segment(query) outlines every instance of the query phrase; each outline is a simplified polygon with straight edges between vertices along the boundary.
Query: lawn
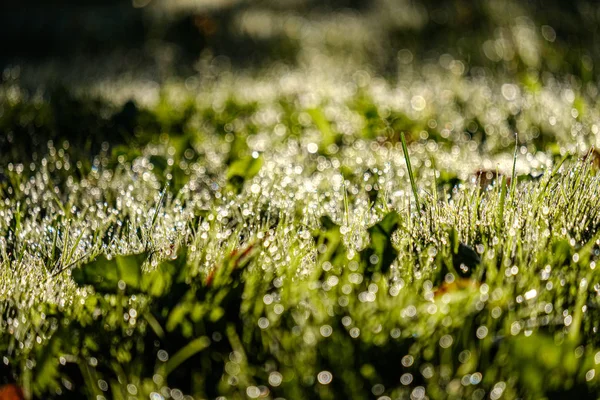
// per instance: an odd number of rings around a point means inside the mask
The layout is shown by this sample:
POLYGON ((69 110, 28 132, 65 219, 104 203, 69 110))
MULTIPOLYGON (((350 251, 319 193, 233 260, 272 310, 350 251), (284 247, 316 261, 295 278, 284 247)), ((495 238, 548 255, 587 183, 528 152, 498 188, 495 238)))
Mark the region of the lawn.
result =
MULTIPOLYGON (((256 2, 136 2, 121 14, 107 6, 101 12, 123 15, 124 22, 110 20, 109 36, 133 20, 147 29, 120 40, 124 47, 106 50, 95 29, 70 42, 69 23, 57 18, 58 30, 42 45, 52 54, 64 47, 67 54, 32 60, 20 53, 3 65, 0 102, 0 399, 90 398, 101 399, 524 399, 597 398, 600 391, 600 275, 596 269, 600 256, 600 107, 596 66, 600 56, 593 39, 600 10, 594 3, 486 2, 476 6, 463 1, 375 2, 368 7, 351 1, 256 2), (102 54, 81 53, 80 42, 102 54)), ((93 2, 77 15, 105 25, 93 2)))

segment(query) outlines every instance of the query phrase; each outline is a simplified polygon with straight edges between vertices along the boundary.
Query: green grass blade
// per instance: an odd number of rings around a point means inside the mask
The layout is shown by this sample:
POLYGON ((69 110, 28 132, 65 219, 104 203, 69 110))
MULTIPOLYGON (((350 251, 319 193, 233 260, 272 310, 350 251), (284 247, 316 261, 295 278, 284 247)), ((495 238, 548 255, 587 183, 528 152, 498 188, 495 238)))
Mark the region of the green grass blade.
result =
POLYGON ((515 132, 515 149, 513 159, 513 164, 511 178, 511 185, 510 196, 513 202, 515 201, 514 195, 515 197, 516 181, 516 166, 518 147, 518 136, 515 132))
POLYGON ((418 191, 414 177, 411 163, 404 133, 402 131, 401 135, 401 139, 402 147, 406 163, 412 190, 414 195, 417 208, 420 213, 420 209, 421 209, 419 200, 418 191))
POLYGON ((176 353, 166 362, 164 373, 164 377, 166 377, 174 370, 180 365, 188 359, 199 352, 205 349, 210 345, 210 341, 207 337, 203 336, 204 337, 197 338, 191 341, 185 346, 176 353))

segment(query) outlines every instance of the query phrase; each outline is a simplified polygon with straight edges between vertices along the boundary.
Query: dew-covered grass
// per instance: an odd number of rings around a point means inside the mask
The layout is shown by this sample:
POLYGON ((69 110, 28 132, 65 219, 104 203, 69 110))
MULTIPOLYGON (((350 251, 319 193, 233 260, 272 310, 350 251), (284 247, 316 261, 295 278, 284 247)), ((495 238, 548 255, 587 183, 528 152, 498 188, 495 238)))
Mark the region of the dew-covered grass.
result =
MULTIPOLYGON (((0 233, 0 384, 16 384, 26 398, 163 399, 483 399, 594 398, 599 389, 600 357, 600 278, 596 269, 600 256, 600 193, 597 84, 591 77, 550 71, 542 54, 564 55, 551 26, 539 30, 531 20, 505 21, 482 46, 484 57, 498 69, 445 53, 433 61, 419 59, 414 49, 398 49, 392 77, 379 72, 376 61, 361 58, 385 54, 388 48, 371 48, 380 33, 370 33, 384 14, 340 12, 335 18, 304 17, 258 7, 235 19, 249 36, 288 35, 300 49, 296 64, 274 63, 268 68, 238 70, 217 57, 202 56, 197 76, 149 84, 134 79, 124 86, 118 79, 50 93, 31 90, 26 72, 15 66, 4 71, 0 95, 0 233), (344 46, 352 47, 353 60, 342 57, 344 46)), ((419 25, 419 7, 406 20, 382 23, 419 25)))

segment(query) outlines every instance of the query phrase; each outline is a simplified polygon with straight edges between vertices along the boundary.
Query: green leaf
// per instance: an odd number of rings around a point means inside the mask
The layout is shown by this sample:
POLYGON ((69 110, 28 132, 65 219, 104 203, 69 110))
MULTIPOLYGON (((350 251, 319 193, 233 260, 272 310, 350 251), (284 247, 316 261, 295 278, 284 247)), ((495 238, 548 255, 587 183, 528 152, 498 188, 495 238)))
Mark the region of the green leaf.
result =
POLYGON ((439 176, 436 180, 437 185, 439 190, 443 190, 445 188, 451 188, 461 183, 461 180, 456 173, 451 172, 447 171, 439 171, 439 176))
POLYGON ((141 289, 146 293, 155 297, 160 297, 169 292, 174 282, 175 283, 185 283, 185 267, 187 260, 187 249, 183 247, 178 251, 176 259, 166 260, 160 263, 156 270, 143 276, 141 282, 141 289))
POLYGON ((317 108, 307 110, 307 112, 311 117, 322 135, 322 139, 320 143, 320 149, 321 153, 327 154, 329 146, 336 143, 338 136, 333 131, 329 122, 321 109, 317 108))
POLYGON ((141 277, 141 266, 147 258, 147 252, 138 254, 119 256, 109 259, 105 256, 101 256, 77 269, 73 269, 72 276, 76 283, 81 286, 86 285, 92 285, 97 292, 114 293, 119 290, 119 281, 123 281, 129 288, 136 289, 140 289, 141 277))
POLYGON ((509 337, 507 341, 510 351, 510 355, 515 369, 520 370, 523 385, 532 393, 550 393, 557 391, 573 390, 578 386, 586 393, 585 374, 589 369, 595 368, 595 356, 597 350, 590 346, 582 357, 577 357, 575 352, 576 344, 570 341, 563 341, 558 343, 549 335, 538 332, 528 337, 524 336, 509 337), (546 378, 552 376, 551 381, 546 378))
POLYGON ((159 175, 160 176, 167 170, 168 166, 168 162, 166 158, 162 156, 157 155, 153 155, 149 157, 149 159, 150 163, 154 166, 153 171, 159 175))
POLYGON ((323 216, 320 221, 321 223, 321 228, 313 232, 313 237, 318 248, 325 246, 325 251, 320 254, 318 259, 320 264, 326 261, 330 262, 335 266, 344 264, 348 261, 346 249, 342 241, 342 235, 340 231, 340 226, 336 225, 329 216, 323 216))
POLYGON ((141 151, 137 148, 125 145, 117 145, 113 147, 111 157, 113 162, 118 160, 119 156, 123 156, 125 160, 130 161, 134 160, 136 158, 141 156, 141 151))
POLYGON ((60 354, 62 337, 65 333, 64 329, 54 333, 47 345, 40 349, 38 355, 36 362, 35 379, 33 383, 33 391, 37 396, 42 397, 44 393, 57 389, 60 387, 58 383, 59 373, 59 367, 58 358, 60 354))
POLYGON ((255 158, 249 156, 234 160, 230 165, 227 172, 227 179, 229 188, 235 192, 240 193, 245 181, 246 181, 252 178, 259 172, 261 167, 262 167, 263 161, 261 157, 255 158))
POLYGON ((383 273, 387 272, 397 256, 398 252, 393 246, 391 241, 392 235, 399 227, 400 217, 397 212, 393 211, 385 216, 381 221, 368 229, 370 235, 371 241, 368 247, 361 252, 361 257, 367 264, 366 271, 374 272, 379 271, 383 273))
POLYGON ((453 265, 458 274, 464 277, 470 276, 475 268, 479 265, 481 261, 479 256, 475 250, 459 241, 457 250, 453 254, 453 265))
POLYGON ((259 171, 262 165, 262 157, 255 158, 248 156, 233 161, 229 167, 227 174, 227 178, 230 179, 235 176, 239 176, 245 179, 249 179, 256 175, 259 171))
POLYGON ((476 251, 471 247, 463 243, 459 240, 458 233, 455 228, 450 228, 449 238, 452 254, 452 266, 457 274, 462 277, 467 277, 471 276, 476 267, 480 264, 481 260, 476 251))

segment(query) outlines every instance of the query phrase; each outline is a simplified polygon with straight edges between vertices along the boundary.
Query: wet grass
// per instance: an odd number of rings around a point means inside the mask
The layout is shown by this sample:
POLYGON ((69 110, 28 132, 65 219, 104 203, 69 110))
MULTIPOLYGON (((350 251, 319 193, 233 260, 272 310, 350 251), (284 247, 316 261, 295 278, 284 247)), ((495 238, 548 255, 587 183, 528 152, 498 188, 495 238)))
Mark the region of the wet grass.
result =
POLYGON ((246 110, 242 103, 224 114, 206 114, 199 126, 213 126, 215 115, 239 125, 201 134, 151 135, 139 150, 108 145, 86 165, 71 157, 69 142, 47 144, 46 155, 28 165, 7 163, 2 184, 2 342, 4 381, 18 383, 29 396, 48 398, 53 396, 122 398, 143 397, 312 398, 533 398, 568 393, 590 396, 596 389, 599 278, 597 273, 600 182, 591 156, 585 162, 575 153, 556 158, 544 152, 492 156, 452 135, 448 144, 420 138, 390 142, 388 138, 362 139, 361 132, 331 142, 326 136, 339 134, 333 120, 325 134, 321 117, 281 114, 271 122, 275 133, 261 134, 270 104, 246 110), (483 182, 477 168, 493 162, 502 172, 483 182), (299 137, 277 120, 298 118, 306 133, 299 137), (319 137, 331 144, 320 147, 319 137))
MULTIPOLYGON (((394 40, 406 43, 407 28, 385 7, 357 11, 331 10, 331 18, 301 17, 286 9, 233 7, 222 17, 240 28, 241 44, 262 37, 265 43, 292 41, 290 61, 252 70, 239 70, 224 58, 204 55, 198 60, 199 75, 145 84, 132 80, 125 86, 116 78, 97 85, 31 89, 31 70, 6 67, 0 87, 0 244, 0 385, 0 394, 21 387, 24 398, 216 399, 484 399, 593 398, 598 393, 600 278, 596 270, 600 251, 600 177, 598 173, 598 89, 592 75, 594 54, 584 53, 578 66, 565 60, 580 50, 567 46, 560 30, 527 18, 506 18, 489 7, 464 7, 483 21, 468 49, 481 49, 473 59, 454 51, 422 55, 414 48, 397 49, 394 40), (398 57, 385 61, 391 47, 398 57)), ((409 10, 411 30, 425 11, 436 20, 460 9, 428 2, 409 10)), ((193 18, 208 36, 221 20, 208 12, 193 18)), ((423 32, 445 32, 429 23, 423 32)), ((265 51, 281 53, 268 44, 265 51)), ((220 41, 232 32, 219 32, 220 41)))

